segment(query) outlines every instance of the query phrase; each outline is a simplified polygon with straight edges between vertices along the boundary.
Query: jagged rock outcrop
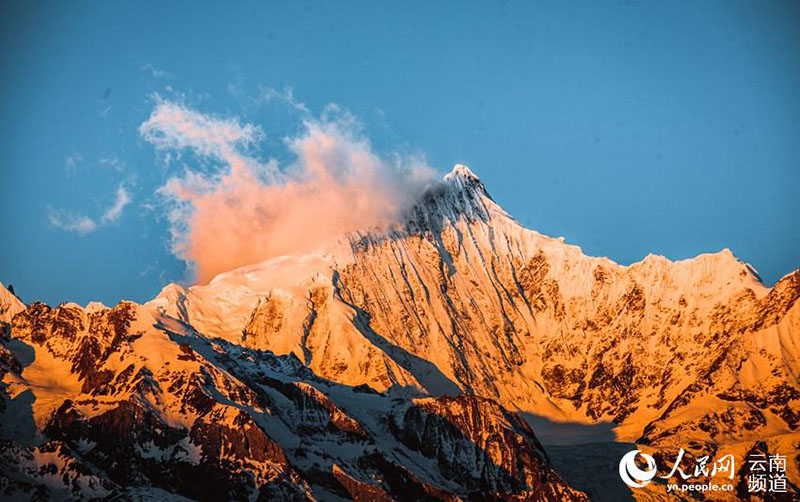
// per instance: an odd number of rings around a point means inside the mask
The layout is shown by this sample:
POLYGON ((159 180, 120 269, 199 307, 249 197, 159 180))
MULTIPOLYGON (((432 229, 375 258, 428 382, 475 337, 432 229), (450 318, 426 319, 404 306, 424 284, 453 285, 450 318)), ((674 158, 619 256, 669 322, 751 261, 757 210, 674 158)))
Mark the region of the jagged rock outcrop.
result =
POLYGON ((21 300, 10 290, 8 289, 0 281, 0 323, 9 323, 15 314, 23 310, 25 306, 21 300))
POLYGON ((526 422, 513 413, 507 411, 491 400, 469 395, 453 397, 415 399, 410 406, 393 417, 394 434, 411 448, 436 461, 442 471, 453 474, 468 473, 463 483, 478 498, 493 494, 494 500, 505 500, 503 493, 514 493, 512 500, 582 500, 585 496, 557 483, 553 473, 544 468, 547 464, 546 454, 526 422))
MULTIPOLYGON (((236 500, 303 501, 317 500, 408 501, 559 500, 564 493, 578 501, 586 498, 556 476, 532 431, 520 428, 519 418, 511 430, 506 423, 514 415, 490 400, 464 410, 494 434, 508 430, 501 442, 509 452, 525 453, 525 469, 519 469, 520 462, 506 455, 474 485, 471 474, 420 456, 414 443, 392 433, 393 423, 387 420, 412 404, 412 396, 402 390, 386 395, 364 387, 345 386, 318 377, 294 356, 281 356, 201 336, 189 326, 150 307, 124 302, 111 309, 85 309, 69 303, 53 308, 37 302, 14 316, 10 338, 2 340, 4 375, 1 396, 4 409, 0 439, 0 493, 4 500, 236 500)), ((439 444, 461 448, 473 440, 476 454, 499 443, 479 441, 475 431, 463 437, 441 436, 439 444)), ((490 450, 482 458, 495 459, 490 450)))

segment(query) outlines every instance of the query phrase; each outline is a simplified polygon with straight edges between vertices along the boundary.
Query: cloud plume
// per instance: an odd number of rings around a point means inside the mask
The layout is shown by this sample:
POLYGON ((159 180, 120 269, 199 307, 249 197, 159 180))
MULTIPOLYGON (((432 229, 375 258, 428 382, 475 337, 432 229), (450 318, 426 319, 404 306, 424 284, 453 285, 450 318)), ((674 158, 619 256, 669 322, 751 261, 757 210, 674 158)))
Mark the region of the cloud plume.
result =
POLYGON ((169 179, 158 191, 169 200, 173 252, 191 265, 197 282, 206 282, 218 273, 285 254, 311 252, 345 232, 383 226, 393 221, 433 179, 433 172, 421 159, 396 156, 385 158, 375 152, 352 116, 332 106, 318 118, 306 116, 301 133, 284 141, 295 160, 283 166, 274 160, 260 161, 253 154, 265 134, 259 127, 234 119, 208 116, 174 102, 158 100, 150 118, 139 127, 142 137, 167 154, 180 155, 183 150, 190 150, 206 168, 192 167, 169 179))

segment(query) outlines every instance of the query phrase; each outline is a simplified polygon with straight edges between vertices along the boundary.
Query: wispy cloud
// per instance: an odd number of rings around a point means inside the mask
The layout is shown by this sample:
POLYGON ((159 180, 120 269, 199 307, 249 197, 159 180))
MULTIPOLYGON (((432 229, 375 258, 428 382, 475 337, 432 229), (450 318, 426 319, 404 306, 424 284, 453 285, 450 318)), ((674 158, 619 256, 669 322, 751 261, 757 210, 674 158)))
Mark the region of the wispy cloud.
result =
POLYGON ((84 159, 83 155, 78 152, 74 152, 65 159, 64 166, 64 171, 67 175, 71 175, 77 172, 83 163, 84 159))
POLYGON ((127 166, 124 161, 115 156, 111 155, 99 159, 98 164, 105 167, 109 167, 117 171, 117 172, 121 172, 125 170, 127 166))
POLYGON ((55 210, 48 208, 48 219, 51 225, 62 230, 75 233, 82 235, 95 231, 97 229, 97 225, 95 221, 87 216, 82 214, 77 214, 70 212, 55 210))
MULTIPOLYGON (((343 233, 390 223, 433 178, 433 172, 421 158, 394 156, 388 160, 375 152, 354 116, 336 107, 328 107, 320 117, 305 116, 303 130, 298 136, 284 139, 286 146, 295 157, 293 162, 281 167, 276 160, 260 161, 254 154, 265 135, 261 128, 234 118, 224 118, 203 114, 179 103, 158 99, 151 115, 140 127, 141 136, 162 151, 191 150, 201 163, 205 158, 216 161, 211 169, 185 168, 182 173, 169 179, 158 191, 168 200, 168 219, 171 225, 173 252, 193 267, 198 281, 204 282, 223 271, 283 254, 310 252, 343 233)), ((265 93, 292 106, 307 110, 289 91, 265 93)))
POLYGON ((120 185, 117 189, 113 203, 106 208, 98 219, 91 218, 85 214, 62 210, 58 210, 48 207, 48 220, 51 225, 64 231, 73 232, 79 235, 84 235, 95 231, 100 227, 117 222, 123 214, 125 207, 130 204, 132 200, 130 195, 124 186, 120 185))
POLYGON ((163 150, 179 150, 190 149, 202 156, 212 157, 221 160, 231 160, 232 156, 241 157, 239 151, 255 144, 264 137, 263 131, 257 126, 242 123, 235 119, 222 119, 199 113, 180 104, 156 97, 156 106, 148 120, 141 124, 139 130, 142 137, 157 148, 163 150))
POLYGON ((167 71, 157 68, 151 63, 148 63, 140 66, 139 71, 146 74, 158 79, 165 78, 171 78, 172 74, 167 71))
POLYGON ((124 186, 119 186, 116 192, 116 197, 114 203, 106 209, 106 210, 102 215, 100 220, 102 224, 109 223, 113 223, 119 220, 122 215, 124 208, 131 202, 131 198, 124 186))
POLYGON ((277 101, 291 108, 304 114, 310 115, 310 111, 306 104, 295 98, 293 88, 288 86, 282 91, 280 91, 271 87, 261 86, 259 89, 259 95, 256 100, 267 103, 277 101))
POLYGON ((65 161, 65 165, 70 168, 74 168, 78 165, 84 160, 82 155, 78 152, 74 152, 69 155, 65 161))

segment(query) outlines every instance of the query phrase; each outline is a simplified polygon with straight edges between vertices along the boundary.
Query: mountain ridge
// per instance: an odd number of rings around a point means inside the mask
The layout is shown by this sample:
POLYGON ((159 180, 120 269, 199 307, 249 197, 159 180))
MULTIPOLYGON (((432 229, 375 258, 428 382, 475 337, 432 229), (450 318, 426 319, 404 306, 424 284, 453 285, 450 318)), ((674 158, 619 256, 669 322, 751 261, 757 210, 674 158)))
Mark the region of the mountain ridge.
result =
MULTIPOLYGON (((213 376, 197 389, 151 407, 160 411, 172 401, 201 411, 168 424, 177 430, 205 429, 216 402, 228 403, 219 421, 241 420, 267 445, 273 426, 252 403, 262 384, 299 405, 312 398, 346 434, 367 434, 379 443, 384 435, 436 461, 438 475, 430 478, 397 459, 386 462, 387 452, 324 460, 325 486, 304 485, 319 466, 301 459, 302 432, 273 437, 292 467, 275 457, 285 493, 323 493, 322 500, 348 493, 353 500, 391 500, 401 482, 416 485, 426 497, 484 499, 501 487, 498 497, 584 497, 552 473, 538 442, 603 441, 636 442, 638 448, 670 457, 683 447, 692 458, 732 451, 740 461, 756 442, 781 453, 800 450, 800 270, 787 275, 770 288, 764 285, 752 267, 736 258, 729 249, 674 262, 652 253, 633 265, 620 265, 607 258, 586 256, 579 247, 525 228, 494 202, 480 179, 465 166, 456 166, 441 182, 429 187, 394 227, 350 233, 308 254, 279 257, 219 274, 207 284, 187 287, 171 284, 146 304, 123 303, 113 308, 63 304, 55 310, 37 303, 15 314, 3 346, 7 406, 31 392, 34 430, 62 430, 68 420, 91 424, 97 385, 114 395, 108 406, 125 416, 140 413, 115 382, 129 382, 146 396, 178 384, 162 368, 202 357, 210 375, 230 374, 230 357, 284 361, 308 373, 300 379, 315 388, 294 390, 245 370, 230 384, 213 376), (368 434, 369 421, 344 410, 336 385, 395 401, 395 409, 420 405, 437 416, 425 419, 421 409, 408 416, 419 424, 431 422, 435 434, 422 441, 396 422, 378 434, 368 434), (468 415, 524 417, 526 424, 503 418, 505 444, 524 437, 543 457, 516 468, 508 455, 498 459, 501 471, 486 464, 479 438, 498 423, 478 421, 478 429, 450 430, 463 416, 447 412, 446 402, 468 415), (117 352, 130 343, 130 356, 152 361, 144 372, 116 362, 96 372, 89 362, 117 352), (460 448, 460 468, 481 464, 484 474, 459 479, 437 448, 460 448), (582 427, 587 434, 563 437, 542 426, 549 423, 582 427), (530 491, 532 471, 552 481, 552 488, 530 491), (213 388, 239 388, 237 395, 204 390, 213 381, 213 388), (136 320, 112 321, 122 312, 134 310, 136 320), (369 472, 395 479, 394 483, 370 481, 369 472), (47 377, 49 365, 61 372, 58 383, 47 377), (81 356, 63 367, 70 349, 81 356), (25 356, 32 349, 37 356, 31 364, 25 356)), ((208 466, 219 465, 219 453, 200 436, 185 442, 163 439, 181 459, 201 442, 208 466)), ((68 435, 67 450, 73 451, 93 430, 88 426, 68 435)), ((794 457, 786 470, 795 487, 800 483, 800 458, 794 457)), ((236 472, 243 472, 255 451, 240 450, 236 472)), ((155 486, 187 494, 159 479, 155 486)), ((657 486, 636 496, 660 496, 657 486)), ((594 496, 602 495, 590 485, 580 486, 594 496)), ((221 437, 232 432, 214 429, 212 436, 221 437)), ((249 490, 237 481, 230 489, 249 490)))

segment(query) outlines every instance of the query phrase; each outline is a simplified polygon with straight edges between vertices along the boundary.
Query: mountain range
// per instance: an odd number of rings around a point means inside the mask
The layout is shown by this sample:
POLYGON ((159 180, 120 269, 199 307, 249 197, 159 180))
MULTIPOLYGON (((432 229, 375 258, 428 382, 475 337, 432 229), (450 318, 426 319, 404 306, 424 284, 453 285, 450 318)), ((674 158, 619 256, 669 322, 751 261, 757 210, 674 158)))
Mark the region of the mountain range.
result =
POLYGON ((706 500, 758 498, 746 490, 744 458, 751 451, 787 455, 788 501, 800 497, 800 269, 768 288, 754 269, 726 250, 676 262, 654 254, 629 266, 586 254, 578 247, 523 227, 493 200, 481 180, 465 166, 456 166, 443 180, 428 188, 394 225, 346 234, 310 253, 275 258, 222 273, 206 284, 187 287, 171 283, 147 303, 27 305, 0 286, 0 495, 10 500, 546 501, 563 500, 671 500, 662 481, 631 491, 616 475, 619 458, 630 449, 646 450, 665 466, 683 449, 687 460, 733 454, 737 463, 735 494, 702 494, 706 500))

